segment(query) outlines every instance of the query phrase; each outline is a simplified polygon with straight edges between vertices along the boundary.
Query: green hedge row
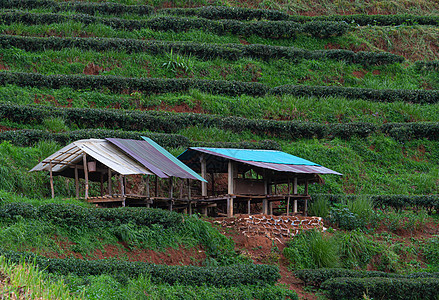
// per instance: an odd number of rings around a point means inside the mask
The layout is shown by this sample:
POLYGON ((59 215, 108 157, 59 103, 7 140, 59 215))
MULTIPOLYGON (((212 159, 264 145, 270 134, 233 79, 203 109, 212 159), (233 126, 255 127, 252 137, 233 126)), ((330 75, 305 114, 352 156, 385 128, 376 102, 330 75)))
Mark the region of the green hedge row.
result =
POLYGON ((418 299, 431 300, 438 300, 439 278, 417 278, 419 279, 395 278, 335 278, 324 282, 321 287, 331 299, 364 299, 364 294, 373 299, 406 300, 418 299))
MULTIPOLYGON (((228 19, 247 21, 256 20, 289 21, 293 21, 302 23, 316 21, 333 21, 351 23, 357 24, 362 26, 373 25, 381 26, 410 25, 439 25, 439 17, 435 16, 424 16, 404 14, 402 15, 367 15, 363 14, 349 15, 312 16, 290 15, 281 11, 264 9, 253 9, 237 7, 213 6, 206 6, 197 8, 178 8, 162 9, 157 11, 158 14, 162 14, 182 16, 192 16, 215 20, 228 19)), ((120 15, 125 13, 132 14, 136 14, 142 16, 154 14, 154 8, 147 5, 127 5, 111 2, 96 3, 90 2, 74 1, 60 2, 49 0, 3 0, 0 4, 0 8, 7 9, 32 9, 39 8, 52 10, 53 12, 66 11, 73 11, 93 15, 97 13, 102 14, 120 15)))
POLYGON ((0 141, 9 141, 18 146, 31 146, 42 140, 47 141, 53 141, 62 145, 66 145, 71 142, 82 139, 95 138, 119 138, 140 140, 143 135, 151 138, 163 147, 168 148, 206 147, 223 148, 267 149, 281 150, 280 146, 277 142, 269 140, 265 140, 257 142, 209 142, 191 141, 187 138, 183 136, 174 134, 165 134, 145 132, 126 131, 105 129, 86 129, 60 133, 53 133, 48 131, 27 129, 25 130, 13 130, 0 132, 0 141))
POLYGON ((434 60, 436 61, 416 61, 415 63, 415 67, 418 72, 431 71, 439 71, 439 60, 434 60))
POLYGON ((160 209, 127 207, 128 208, 86 208, 70 204, 47 204, 36 207, 27 203, 6 203, 0 207, 0 218, 13 218, 16 216, 21 216, 25 218, 43 219, 57 224, 69 227, 74 226, 93 228, 118 226, 124 224, 132 223, 141 226, 150 226, 153 224, 161 225, 165 228, 176 228, 182 224, 183 218, 181 214, 160 209))
POLYGON ((314 86, 292 85, 284 85, 282 86, 276 87, 270 90, 270 93, 274 95, 282 95, 289 94, 297 96, 314 96, 318 97, 327 96, 344 97, 350 99, 361 99, 382 102, 396 102, 398 101, 422 104, 433 104, 439 102, 439 90, 409 90, 383 89, 381 90, 365 88, 344 87, 334 86, 314 86))
POLYGON ((439 212, 439 195, 354 195, 332 194, 312 194, 312 201, 316 201, 318 199, 325 199, 331 203, 340 203, 348 199, 353 200, 362 197, 368 198, 373 202, 375 206, 386 207, 392 207, 399 210, 409 207, 414 207, 423 208, 429 211, 435 210, 439 212))
POLYGON ((269 87, 263 84, 254 82, 249 82, 218 80, 182 79, 140 78, 130 78, 114 76, 98 76, 70 75, 44 75, 36 73, 26 73, 0 72, 0 85, 13 84, 21 86, 44 87, 56 89, 67 87, 80 90, 85 88, 89 89, 100 89, 104 88, 114 92, 119 92, 124 90, 158 94, 165 93, 187 91, 191 89, 197 89, 204 92, 214 94, 220 94, 232 96, 236 96, 245 94, 253 96, 263 96, 269 91, 269 87))
POLYGON ((12 47, 16 47, 28 51, 61 50, 67 48, 77 48, 86 50, 103 51, 113 50, 118 51, 124 51, 128 53, 145 52, 155 55, 172 51, 182 54, 191 55, 203 59, 222 58, 232 60, 236 60, 245 57, 257 58, 266 60, 284 58, 296 61, 303 59, 314 59, 319 60, 324 58, 343 61, 365 65, 379 65, 396 63, 400 63, 404 61, 403 57, 389 53, 383 52, 355 52, 348 50, 308 50, 291 47, 273 46, 256 44, 252 45, 224 44, 211 44, 187 42, 146 41, 131 39, 89 38, 67 38, 51 37, 45 38, 2 35, 0 38, 0 47, 6 49, 12 47))
POLYGON ((178 266, 157 265, 143 262, 133 262, 111 259, 94 260, 90 261, 70 258, 66 259, 61 259, 47 258, 30 253, 23 253, 10 251, 0 250, 0 254, 15 263, 19 263, 23 261, 34 262, 38 267, 46 272, 67 275, 71 273, 81 276, 108 274, 114 276, 117 280, 126 281, 131 278, 136 278, 141 275, 150 275, 152 283, 168 284, 172 285, 176 284, 180 285, 199 286, 203 285, 220 287, 224 287, 242 285, 274 284, 280 277, 278 267, 273 265, 265 265, 245 264, 214 267, 178 266))
POLYGON ((126 5, 114 2, 105 2, 101 3, 77 1, 60 2, 49 0, 2 0, 0 3, 0 9, 49 9, 54 12, 65 11, 73 11, 93 15, 98 13, 103 14, 119 15, 126 14, 149 15, 154 13, 154 7, 147 5, 126 5))
POLYGON ((221 35, 229 33, 246 36, 255 35, 267 38, 291 38, 303 33, 321 38, 325 38, 342 35, 349 30, 349 25, 344 22, 314 21, 303 24, 290 21, 266 21, 244 22, 233 20, 221 20, 217 21, 200 18, 180 18, 169 16, 155 17, 145 20, 132 20, 116 18, 108 18, 96 17, 85 14, 67 15, 48 13, 31 13, 23 11, 9 11, 0 13, 0 24, 11 24, 16 22, 20 22, 29 25, 61 23, 71 21, 81 22, 87 25, 99 23, 116 29, 131 30, 139 30, 145 28, 162 31, 167 31, 171 30, 178 32, 193 30, 202 30, 221 35))
POLYGON ((305 285, 309 285, 319 287, 326 281, 330 279, 337 278, 405 278, 409 279, 422 278, 439 278, 439 272, 434 273, 426 272, 413 273, 404 275, 400 274, 375 271, 356 270, 337 268, 320 268, 318 269, 308 269, 296 270, 294 273, 296 277, 304 281, 305 285))
MULTIPOLYGON (((2 102, 0 106, 0 118, 23 124, 41 124, 44 119, 51 117, 61 117, 70 125, 74 125, 83 128, 113 128, 131 131, 141 131, 148 130, 154 132, 174 133, 184 128, 195 126, 219 128, 236 132, 247 130, 259 135, 267 135, 290 139, 311 138, 339 138, 348 139, 355 136, 363 138, 375 133, 386 133, 396 139, 402 138, 398 135, 394 135, 395 131, 391 130, 392 126, 398 129, 403 126, 416 128, 417 134, 403 138, 405 139, 418 139, 425 138, 433 140, 439 139, 439 123, 410 123, 404 124, 390 123, 380 126, 369 123, 324 124, 308 122, 292 121, 282 121, 259 119, 248 119, 236 117, 225 117, 214 115, 186 113, 180 113, 153 111, 136 111, 105 109, 77 108, 58 108, 34 105, 19 105, 2 102)), ((101 137, 119 134, 118 131, 110 132, 93 132, 81 131, 76 136, 74 131, 71 137, 59 137, 65 141, 81 137, 85 138, 92 135, 101 137)), ((170 148, 179 143, 188 143, 178 136, 176 137, 155 135, 149 135, 170 148)), ((25 143, 27 139, 34 140, 42 137, 47 133, 32 132, 21 141, 17 136, 18 141, 25 143)), ((136 139, 140 133, 120 133, 119 137, 136 139)), ((12 133, 3 133, 9 139, 13 139, 16 134, 12 133)), ((278 145, 268 141, 270 147, 278 147, 278 145)))
POLYGON ((439 16, 425 16, 404 14, 402 15, 368 15, 364 14, 346 15, 313 16, 289 15, 283 12, 275 10, 259 9, 254 9, 235 7, 208 6, 198 8, 177 8, 163 9, 158 12, 162 13, 183 16, 196 16, 208 19, 215 19, 256 20, 276 20, 293 21, 303 23, 314 21, 330 21, 345 22, 351 24, 357 24, 361 26, 373 25, 380 26, 413 25, 439 25, 439 16))
POLYGON ((269 87, 261 83, 236 81, 189 79, 132 78, 113 76, 101 76, 95 75, 91 76, 79 75, 45 75, 37 73, 6 72, 0 72, 0 85, 12 84, 20 86, 43 87, 58 89, 64 87, 81 90, 85 88, 98 89, 104 88, 114 92, 127 91, 139 91, 156 94, 187 91, 191 89, 196 89, 207 93, 234 96, 246 94, 252 96, 264 96, 268 94, 279 96, 286 95, 317 97, 343 97, 347 99, 360 99, 381 102, 395 102, 399 101, 420 104, 434 104, 439 102, 439 90, 383 90, 363 88, 328 86, 314 86, 284 85, 270 89, 269 87))

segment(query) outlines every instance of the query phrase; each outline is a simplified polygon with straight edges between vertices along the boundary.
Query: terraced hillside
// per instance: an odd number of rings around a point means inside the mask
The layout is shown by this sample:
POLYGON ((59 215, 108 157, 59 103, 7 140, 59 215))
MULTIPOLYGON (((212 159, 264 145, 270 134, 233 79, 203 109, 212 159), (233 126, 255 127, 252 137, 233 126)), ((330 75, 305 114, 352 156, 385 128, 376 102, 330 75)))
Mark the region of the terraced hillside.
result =
MULTIPOLYGON (((26 172, 39 160, 71 141, 82 138, 150 136, 174 154, 180 154, 186 147, 198 145, 221 147, 264 148, 279 149, 321 164, 345 175, 341 177, 325 176, 326 185, 312 185, 309 190, 317 198, 368 198, 381 205, 389 205, 397 209, 408 206, 423 207, 431 213, 436 211, 439 185, 439 5, 434 1, 395 1, 390 4, 372 0, 359 3, 347 1, 246 1, 150 1, 130 0, 113 3, 86 1, 70 2, 46 0, 8 0, 0 2, 0 129, 1 189, 5 191, 4 202, 14 202, 17 195, 43 199, 49 195, 47 175, 26 172)), ((56 195, 73 195, 73 184, 58 178, 55 182, 56 195)), ((287 292, 268 289, 270 294, 287 297, 287 292)), ((245 292, 251 297, 263 297, 251 289, 245 292)), ((31 250, 33 247, 16 248, 10 245, 11 250, 31 250)), ((390 271, 400 271, 407 266, 402 264, 390 271)))

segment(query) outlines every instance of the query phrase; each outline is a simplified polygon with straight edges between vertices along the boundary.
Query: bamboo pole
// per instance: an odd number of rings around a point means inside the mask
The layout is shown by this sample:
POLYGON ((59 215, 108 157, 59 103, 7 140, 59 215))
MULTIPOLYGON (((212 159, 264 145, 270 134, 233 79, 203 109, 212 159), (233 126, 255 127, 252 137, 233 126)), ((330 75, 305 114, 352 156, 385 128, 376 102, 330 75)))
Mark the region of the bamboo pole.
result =
POLYGON ((84 169, 85 187, 85 199, 88 199, 89 189, 88 174, 87 157, 86 153, 84 151, 83 156, 83 163, 84 169))
POLYGON ((112 179, 112 173, 111 168, 108 168, 108 193, 111 198, 112 194, 112 182, 111 177, 112 179))
POLYGON ((54 197, 54 191, 53 174, 52 165, 52 161, 50 161, 49 164, 50 181, 51 193, 52 200, 54 197))
POLYGON ((76 198, 79 198, 79 182, 78 167, 76 164, 74 169, 75 181, 75 186, 76 194, 76 198))

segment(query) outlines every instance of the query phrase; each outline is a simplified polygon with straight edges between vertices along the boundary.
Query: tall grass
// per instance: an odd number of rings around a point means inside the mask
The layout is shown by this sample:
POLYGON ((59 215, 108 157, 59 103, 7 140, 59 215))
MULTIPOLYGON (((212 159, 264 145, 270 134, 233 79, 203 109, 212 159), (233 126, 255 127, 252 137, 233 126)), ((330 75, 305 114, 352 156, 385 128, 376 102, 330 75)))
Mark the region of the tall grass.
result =
POLYGON ((73 299, 83 299, 83 293, 79 289, 75 296, 72 296, 69 289, 62 280, 56 281, 55 282, 49 279, 47 275, 41 271, 34 265, 23 262, 17 265, 9 262, 2 256, 0 258, 0 273, 7 278, 2 282, 1 293, 3 299, 60 299, 64 300, 73 299))

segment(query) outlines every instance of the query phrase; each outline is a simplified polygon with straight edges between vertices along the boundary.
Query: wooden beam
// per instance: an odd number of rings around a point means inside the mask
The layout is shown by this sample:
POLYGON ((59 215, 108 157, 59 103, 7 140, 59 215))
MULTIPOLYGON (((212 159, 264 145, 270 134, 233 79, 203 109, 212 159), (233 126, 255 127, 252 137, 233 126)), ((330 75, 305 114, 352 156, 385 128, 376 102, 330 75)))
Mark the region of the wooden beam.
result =
POLYGON ((262 212, 263 214, 267 214, 268 206, 268 201, 265 197, 262 201, 262 212))
POLYGON ((49 162, 49 166, 50 180, 51 194, 52 200, 54 197, 54 188, 53 177, 52 162, 49 162))
POLYGON ((111 168, 108 168, 108 192, 109 196, 112 196, 112 172, 111 168))
POLYGON ((76 194, 76 198, 79 198, 79 182, 78 167, 79 166, 75 165, 74 173, 75 177, 75 186, 76 194))
POLYGON ((87 160, 87 156, 85 152, 83 154, 83 163, 84 169, 85 187, 85 199, 87 199, 89 195, 89 188, 88 173, 87 160))
POLYGON ((228 165, 228 194, 230 194, 230 195, 234 194, 234 173, 235 175, 234 168, 234 162, 231 160, 229 160, 228 165))
MULTIPOLYGON (((203 154, 201 157, 200 155, 201 171, 201 177, 207 181, 207 166, 205 158, 203 154)), ((202 196, 206 196, 208 195, 207 186, 207 182, 202 181, 201 184, 202 192, 202 196)))
POLYGON ((251 212, 251 200, 250 198, 247 202, 247 212, 250 216, 251 212))

